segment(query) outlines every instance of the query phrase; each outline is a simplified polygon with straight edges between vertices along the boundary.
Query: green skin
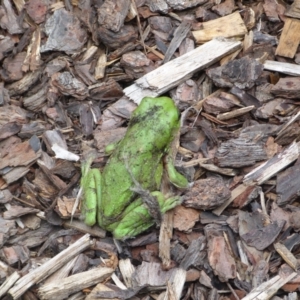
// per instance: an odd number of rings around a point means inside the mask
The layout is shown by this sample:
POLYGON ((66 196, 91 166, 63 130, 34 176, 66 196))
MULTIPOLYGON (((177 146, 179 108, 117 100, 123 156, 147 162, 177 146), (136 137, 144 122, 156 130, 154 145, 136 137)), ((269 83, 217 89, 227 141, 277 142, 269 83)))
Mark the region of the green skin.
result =
MULTIPOLYGON (((159 190, 163 172, 162 158, 168 152, 170 145, 179 129, 180 124, 179 113, 172 99, 165 97, 155 98, 145 97, 133 113, 125 136, 116 146, 102 173, 97 169, 89 169, 89 163, 82 166, 82 173, 81 186, 83 190, 85 199, 83 207, 84 211, 85 223, 90 226, 98 222, 99 226, 113 233, 115 238, 122 239, 133 237, 151 227, 155 222, 141 196, 136 192, 136 180, 144 190, 150 191, 158 202, 160 212, 164 213, 180 203, 180 197, 176 196, 165 199, 164 195, 159 190)), ((175 170, 172 160, 168 157, 166 167, 170 182, 180 188, 185 188, 189 185, 187 179, 175 170)))

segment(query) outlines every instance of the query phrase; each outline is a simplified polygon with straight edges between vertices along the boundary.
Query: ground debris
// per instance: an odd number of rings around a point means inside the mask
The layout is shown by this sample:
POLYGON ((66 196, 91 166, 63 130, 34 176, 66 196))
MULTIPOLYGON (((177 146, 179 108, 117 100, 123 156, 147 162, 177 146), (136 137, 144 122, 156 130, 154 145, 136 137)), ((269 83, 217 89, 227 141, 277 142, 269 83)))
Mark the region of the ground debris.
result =
POLYGON ((63 1, 29 0, 25 2, 3 0, 0 9, 0 297, 35 299, 201 299, 216 300, 249 299, 295 300, 300 297, 299 249, 300 245, 299 171, 300 127, 299 117, 300 73, 300 1, 170 0, 143 0, 63 1), (145 96, 155 97, 164 95, 172 97, 181 113, 181 129, 171 148, 176 167, 190 182, 189 189, 182 190, 163 182, 160 190, 166 195, 177 194, 182 204, 164 215, 160 229, 154 226, 133 240, 115 241, 110 234, 98 226, 88 227, 81 220, 82 205, 74 209, 80 185, 82 160, 92 158, 94 167, 102 169, 109 160, 107 152, 110 144, 118 145, 124 136, 132 112, 145 96))

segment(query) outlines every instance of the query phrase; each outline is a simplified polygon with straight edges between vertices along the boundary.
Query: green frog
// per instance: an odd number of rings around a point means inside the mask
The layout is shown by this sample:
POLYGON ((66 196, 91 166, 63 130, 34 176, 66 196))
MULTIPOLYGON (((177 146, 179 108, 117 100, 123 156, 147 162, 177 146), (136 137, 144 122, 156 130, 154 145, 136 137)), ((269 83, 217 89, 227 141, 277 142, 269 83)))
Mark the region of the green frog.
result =
POLYGON ((117 144, 110 148, 112 154, 103 170, 102 175, 99 169, 90 169, 88 163, 82 165, 82 174, 81 185, 84 195, 83 214, 87 225, 91 226, 98 222, 99 226, 113 233, 116 239, 125 239, 133 237, 146 230, 154 224, 159 222, 162 214, 180 204, 181 200, 179 196, 166 197, 159 191, 164 169, 164 165, 171 183, 179 188, 188 188, 188 182, 186 178, 176 171, 170 156, 166 156, 170 149, 170 145, 178 131, 180 126, 180 117, 179 112, 172 99, 168 97, 151 98, 146 96, 132 114, 125 137, 117 144), (163 165, 163 159, 166 155, 165 163, 163 165))

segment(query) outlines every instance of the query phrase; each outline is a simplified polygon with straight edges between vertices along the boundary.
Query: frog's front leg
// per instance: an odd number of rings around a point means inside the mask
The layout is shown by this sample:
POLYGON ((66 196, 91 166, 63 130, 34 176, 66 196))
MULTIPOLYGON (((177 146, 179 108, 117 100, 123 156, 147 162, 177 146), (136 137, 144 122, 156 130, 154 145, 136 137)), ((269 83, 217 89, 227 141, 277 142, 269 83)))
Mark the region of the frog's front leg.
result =
POLYGON ((83 190, 84 196, 83 211, 84 221, 88 226, 92 226, 96 223, 97 219, 97 210, 100 206, 101 196, 101 172, 97 169, 89 169, 90 165, 91 164, 87 163, 82 165, 82 173, 83 175, 81 179, 81 186, 83 190))
MULTIPOLYGON (((126 239, 135 236, 151 227, 156 222, 151 215, 147 206, 142 198, 138 198, 129 205, 125 210, 122 218, 112 230, 113 234, 116 239, 126 239)), ((160 191, 151 192, 151 196, 155 197, 158 204, 160 213, 162 214, 175 207, 181 203, 181 200, 179 196, 176 196, 165 199, 164 195, 160 191)))
POLYGON ((172 184, 179 188, 187 188, 189 185, 188 180, 181 174, 176 170, 171 157, 172 156, 168 155, 166 157, 166 169, 168 174, 169 180, 172 184))

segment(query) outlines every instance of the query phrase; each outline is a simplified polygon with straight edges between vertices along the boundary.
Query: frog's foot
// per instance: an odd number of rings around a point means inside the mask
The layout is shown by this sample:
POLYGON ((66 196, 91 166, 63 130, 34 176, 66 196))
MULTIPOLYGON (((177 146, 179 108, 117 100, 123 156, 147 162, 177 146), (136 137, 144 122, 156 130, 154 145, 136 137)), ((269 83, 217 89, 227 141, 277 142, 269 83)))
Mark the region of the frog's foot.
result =
MULTIPOLYGON (((139 198, 136 200, 127 207, 123 214, 123 218, 116 224, 112 224, 112 231, 115 238, 123 240, 132 237, 134 237, 140 233, 143 232, 156 223, 150 214, 147 206, 141 198, 139 198)), ((172 197, 165 199, 163 194, 157 191, 150 193, 157 198, 159 206, 159 213, 164 213, 169 210, 181 203, 181 198, 177 196, 172 197)))
POLYGON ((151 227, 155 223, 152 217, 151 217, 147 208, 139 198, 135 201, 125 210, 123 219, 116 225, 112 231, 115 238, 118 239, 124 240, 128 238, 132 238, 151 227))
POLYGON ((170 182, 175 186, 182 189, 189 187, 189 184, 186 178, 176 170, 174 165, 170 156, 167 156, 166 161, 166 167, 170 182))
POLYGON ((159 201, 160 207, 161 212, 163 213, 167 212, 167 211, 172 209, 178 205, 182 203, 182 198, 178 196, 174 196, 167 199, 166 199, 162 202, 159 201))

